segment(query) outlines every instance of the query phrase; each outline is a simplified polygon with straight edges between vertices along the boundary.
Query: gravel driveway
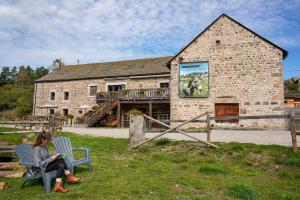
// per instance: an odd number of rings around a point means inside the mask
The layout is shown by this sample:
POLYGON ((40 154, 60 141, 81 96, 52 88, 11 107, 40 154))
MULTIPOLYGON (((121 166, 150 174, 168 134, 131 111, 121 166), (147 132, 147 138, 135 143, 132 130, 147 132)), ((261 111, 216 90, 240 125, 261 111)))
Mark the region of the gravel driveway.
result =
MULTIPOLYGON (((211 134, 211 142, 234 142, 247 143, 264 144, 268 145, 273 144, 288 146, 291 146, 291 136, 290 131, 284 130, 261 130, 257 131, 235 130, 213 130, 211 134)), ((64 127, 63 130, 64 131, 76 133, 82 135, 86 135, 107 137, 120 138, 128 138, 129 134, 129 128, 84 128, 64 127)), ((165 137, 176 140, 193 140, 179 133, 167 133, 165 137)), ((197 138, 207 141, 206 140, 206 133, 187 133, 197 138)), ((159 134, 154 132, 147 132, 146 135, 147 138, 153 137, 159 134)), ((300 145, 300 135, 297 136, 298 148, 300 145)))

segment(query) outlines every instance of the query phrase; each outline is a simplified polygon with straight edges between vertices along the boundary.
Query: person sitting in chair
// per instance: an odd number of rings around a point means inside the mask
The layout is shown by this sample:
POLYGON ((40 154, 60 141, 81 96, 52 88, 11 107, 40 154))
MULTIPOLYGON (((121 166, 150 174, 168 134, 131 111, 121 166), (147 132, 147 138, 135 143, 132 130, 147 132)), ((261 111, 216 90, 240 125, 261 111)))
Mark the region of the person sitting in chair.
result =
POLYGON ((61 192, 64 193, 69 191, 63 187, 62 182, 62 178, 63 174, 65 174, 67 179, 67 182, 71 184, 74 183, 80 182, 80 178, 73 175, 70 172, 67 168, 67 166, 63 158, 59 158, 59 154, 51 155, 49 154, 47 146, 51 140, 52 136, 50 132, 48 132, 42 131, 38 136, 34 145, 33 144, 33 148, 34 156, 33 154, 34 161, 36 165, 44 167, 46 173, 47 172, 57 170, 56 182, 53 191, 57 192, 61 192))

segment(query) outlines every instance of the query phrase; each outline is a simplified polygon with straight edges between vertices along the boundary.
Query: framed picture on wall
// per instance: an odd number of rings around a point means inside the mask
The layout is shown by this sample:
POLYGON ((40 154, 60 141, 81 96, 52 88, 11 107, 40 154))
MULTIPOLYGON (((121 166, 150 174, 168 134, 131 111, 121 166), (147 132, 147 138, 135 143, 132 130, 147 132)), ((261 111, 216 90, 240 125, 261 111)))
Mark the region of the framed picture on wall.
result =
POLYGON ((208 75, 208 62, 198 62, 196 63, 183 63, 179 64, 179 96, 182 97, 193 98, 197 98, 208 97, 209 92, 208 75))

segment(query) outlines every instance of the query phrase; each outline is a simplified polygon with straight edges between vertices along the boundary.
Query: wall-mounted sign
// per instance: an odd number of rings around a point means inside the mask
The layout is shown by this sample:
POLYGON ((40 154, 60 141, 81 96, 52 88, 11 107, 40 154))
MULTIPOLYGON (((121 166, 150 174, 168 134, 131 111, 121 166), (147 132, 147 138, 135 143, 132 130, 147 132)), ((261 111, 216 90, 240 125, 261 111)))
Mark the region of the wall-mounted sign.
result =
POLYGON ((209 88, 208 87, 208 62, 199 62, 197 63, 185 63, 179 64, 179 93, 180 97, 208 97, 209 88))

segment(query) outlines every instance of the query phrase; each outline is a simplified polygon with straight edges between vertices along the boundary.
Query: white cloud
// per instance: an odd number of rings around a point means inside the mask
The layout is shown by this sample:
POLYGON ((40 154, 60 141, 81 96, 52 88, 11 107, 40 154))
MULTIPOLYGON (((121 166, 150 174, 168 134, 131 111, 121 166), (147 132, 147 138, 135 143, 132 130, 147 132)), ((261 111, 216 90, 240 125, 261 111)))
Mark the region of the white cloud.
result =
POLYGON ((298 45, 300 32, 299 15, 298 11, 300 7, 299 1, 291 1, 287 3, 281 0, 269 1, 220 1, 214 0, 200 1, 196 0, 190 1, 174 0, 103 0, 99 1, 87 0, 51 0, 29 0, 9 1, 0 2, 0 65, 15 65, 28 64, 33 66, 42 65, 49 66, 54 58, 61 57, 67 64, 75 63, 78 57, 83 63, 168 55, 173 55, 177 52, 217 17, 222 13, 226 13, 258 33, 266 37, 283 48, 298 45))

